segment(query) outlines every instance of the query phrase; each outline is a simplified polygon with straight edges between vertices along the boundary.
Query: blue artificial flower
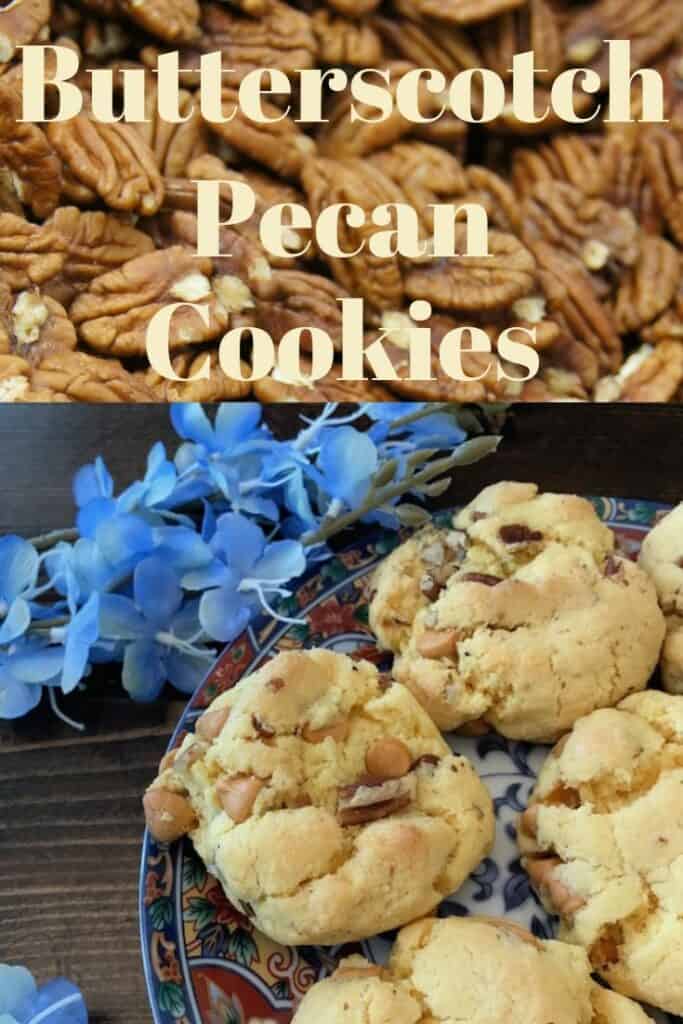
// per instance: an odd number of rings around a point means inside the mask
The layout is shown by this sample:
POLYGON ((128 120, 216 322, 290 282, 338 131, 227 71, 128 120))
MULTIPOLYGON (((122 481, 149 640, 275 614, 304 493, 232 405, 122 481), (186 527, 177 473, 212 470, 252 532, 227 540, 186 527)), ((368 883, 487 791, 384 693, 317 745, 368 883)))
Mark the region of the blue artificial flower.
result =
POLYGON ((87 1024, 88 1016, 83 996, 78 988, 66 979, 60 978, 38 987, 33 977, 27 969, 23 967, 0 964, 0 1024, 31 1024, 40 1020, 41 1024, 87 1024))
POLYGON ((154 555, 141 561, 134 570, 132 598, 117 594, 103 594, 100 604, 100 634, 102 639, 124 642, 123 684, 128 693, 137 700, 146 701, 155 700, 167 680, 184 693, 193 693, 205 674, 214 654, 207 648, 196 643, 201 635, 196 599, 183 606, 183 593, 174 570, 162 559, 154 555))
POLYGON ((63 665, 64 649, 58 646, 48 646, 45 642, 30 638, 24 638, 6 648, 0 648, 0 719, 14 719, 22 716, 35 708, 40 701, 44 684, 52 686, 58 684, 63 665))
POLYGON ((259 490, 269 486, 262 478, 262 459, 272 448, 275 443, 266 427, 261 425, 262 409, 258 403, 231 403, 220 406, 213 426, 200 405, 191 403, 174 405, 171 415, 174 428, 188 443, 181 446, 176 454, 176 465, 179 472, 178 484, 173 497, 174 506, 184 502, 206 497, 216 492, 222 494, 229 508, 276 521, 280 512, 274 501, 259 494, 259 490))
POLYGON ((259 606, 281 619, 269 604, 269 596, 290 596, 284 585, 302 574, 306 566, 305 554, 301 544, 293 540, 285 540, 268 543, 265 535, 258 525, 240 514, 229 513, 219 517, 210 545, 215 558, 209 566, 186 575, 181 582, 188 589, 205 591, 199 602, 199 620, 205 632, 215 640, 230 642, 242 632, 259 606))
POLYGON ((73 488, 74 499, 79 510, 76 525, 80 535, 84 537, 94 537, 97 526, 115 512, 116 505, 113 495, 113 480, 102 458, 98 456, 93 464, 89 464, 81 468, 74 477, 73 488))
POLYGON ((53 643, 63 644, 63 663, 60 683, 63 692, 67 694, 73 690, 87 673, 92 649, 97 643, 99 635, 99 624, 100 594, 93 593, 81 609, 73 615, 69 624, 65 626, 54 628, 50 631, 50 638, 53 643))
POLYGON ((45 555, 44 565, 52 586, 56 591, 67 599, 68 608, 74 611, 94 593, 101 593, 110 587, 118 577, 116 568, 105 557, 95 541, 87 538, 81 538, 72 544, 61 542, 45 555))
POLYGON ((10 643, 25 633, 31 621, 31 614, 29 603, 37 582, 40 560, 35 548, 27 541, 13 534, 0 538, 0 644, 10 643))
POLYGON ((378 451, 373 441, 366 433, 362 433, 349 425, 327 430, 323 433, 316 465, 309 470, 311 476, 325 496, 331 499, 329 507, 323 510, 330 516, 338 514, 345 508, 355 508, 366 495, 379 463, 378 451))
POLYGON ((159 441, 149 452, 145 477, 141 480, 135 482, 122 493, 117 500, 116 506, 119 513, 130 513, 139 508, 146 509, 152 509, 163 504, 171 497, 177 482, 177 473, 175 465, 167 459, 165 446, 159 441))

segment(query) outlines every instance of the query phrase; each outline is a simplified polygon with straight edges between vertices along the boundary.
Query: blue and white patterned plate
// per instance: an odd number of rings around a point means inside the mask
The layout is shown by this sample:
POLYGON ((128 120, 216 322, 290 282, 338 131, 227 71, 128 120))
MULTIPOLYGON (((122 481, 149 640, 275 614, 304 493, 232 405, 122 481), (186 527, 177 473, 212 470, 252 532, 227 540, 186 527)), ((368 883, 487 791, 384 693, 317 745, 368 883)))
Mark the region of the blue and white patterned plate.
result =
MULTIPOLYGON (((251 1017, 270 1017, 283 1024, 291 1018, 292 1006, 314 981, 331 971, 340 957, 359 950, 376 962, 386 958, 392 935, 377 936, 352 946, 325 948, 279 946, 263 936, 228 902, 216 881, 206 872, 188 840, 169 846, 156 843, 146 832, 143 844, 140 893, 142 954, 155 1024, 245 1024, 251 1017)), ((399 540, 393 533, 369 531, 333 559, 309 573, 279 611, 305 620, 305 626, 285 626, 264 616, 224 651, 183 714, 169 748, 177 746, 212 699, 282 650, 324 647, 385 664, 366 625, 370 573, 399 540)), ((493 796, 497 820, 496 848, 454 896, 444 901, 437 912, 442 916, 476 914, 510 918, 542 937, 553 936, 553 921, 535 899, 519 861, 513 823, 525 806, 548 747, 506 740, 493 734, 478 738, 447 737, 454 749, 470 758, 493 796)), ((600 498, 593 499, 599 514, 617 533, 621 548, 635 558, 645 533, 667 509, 654 503, 600 498)), ((656 1020, 674 1022, 661 1013, 656 1020)))

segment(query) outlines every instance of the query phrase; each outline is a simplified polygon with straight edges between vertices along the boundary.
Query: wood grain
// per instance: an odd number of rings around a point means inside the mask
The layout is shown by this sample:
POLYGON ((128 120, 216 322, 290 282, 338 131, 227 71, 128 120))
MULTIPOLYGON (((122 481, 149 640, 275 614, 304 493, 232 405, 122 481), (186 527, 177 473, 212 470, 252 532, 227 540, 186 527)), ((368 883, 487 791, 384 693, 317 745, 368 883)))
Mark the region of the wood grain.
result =
MULTIPOLYGON (((27 964, 42 980, 60 973, 76 980, 84 989, 92 1021, 116 1024, 148 1024, 150 1017, 140 960, 137 914, 137 885, 142 827, 140 801, 183 705, 167 698, 150 705, 133 705, 121 692, 114 669, 107 669, 85 690, 64 701, 65 710, 88 725, 84 735, 73 734, 42 707, 24 721, 0 726, 0 960, 27 964)), ((536 481, 545 488, 673 501, 683 499, 683 410, 679 407, 604 407, 561 405, 520 407, 513 412, 498 455, 460 473, 443 503, 469 500, 483 485, 505 477, 536 481)), ((31 535, 72 522, 71 476, 77 467, 103 451, 120 487, 144 471, 144 454, 154 439, 174 443, 167 407, 23 407, 0 406, 0 467, 2 483, 0 530, 31 535)), ((282 434, 296 431, 300 407, 283 406, 268 410, 271 423, 282 434)))

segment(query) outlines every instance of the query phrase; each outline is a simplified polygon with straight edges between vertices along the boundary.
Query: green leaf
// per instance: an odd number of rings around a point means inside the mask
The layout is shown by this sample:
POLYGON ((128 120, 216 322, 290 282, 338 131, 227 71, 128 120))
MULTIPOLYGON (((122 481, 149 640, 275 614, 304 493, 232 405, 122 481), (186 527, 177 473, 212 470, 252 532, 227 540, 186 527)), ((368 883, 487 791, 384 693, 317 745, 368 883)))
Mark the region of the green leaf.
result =
POLYGON ((181 988, 177 984, 170 982, 162 982, 159 987, 158 996, 158 1001, 160 1009, 169 1013, 175 1018, 179 1018, 185 1015, 186 1008, 181 988))
POLYGON ((251 936, 245 929, 238 928, 231 934, 229 942, 228 949, 230 954, 236 961, 244 966, 249 967, 253 962, 258 960, 258 953, 256 945, 251 936))
POLYGON ((199 890, 203 889, 206 882, 207 874, 205 867, 198 857, 193 855, 185 858, 183 865, 183 885, 185 889, 190 889, 195 888, 199 890))
POLYGON ((202 897, 193 897, 189 901, 186 913, 187 918, 194 922, 198 931, 199 931, 214 920, 215 912, 214 906, 206 899, 202 897))
POLYGON ((165 927, 171 923, 173 915, 173 908, 171 898, 163 896, 156 899, 149 907, 150 918, 156 931, 162 931, 165 927))

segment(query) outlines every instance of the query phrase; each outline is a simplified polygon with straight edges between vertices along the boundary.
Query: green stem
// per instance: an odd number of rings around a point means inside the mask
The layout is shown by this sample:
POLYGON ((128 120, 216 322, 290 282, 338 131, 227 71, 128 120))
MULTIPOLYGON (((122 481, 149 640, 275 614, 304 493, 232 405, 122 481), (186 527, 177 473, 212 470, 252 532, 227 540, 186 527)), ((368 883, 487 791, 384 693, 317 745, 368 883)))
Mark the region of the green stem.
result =
POLYGON ((62 541, 73 542, 77 540, 79 536, 79 531, 73 527, 68 529, 55 530, 29 539, 29 541, 39 552, 50 548, 62 541))
POLYGON ((372 510, 385 505, 408 492, 423 485, 430 483, 450 470, 477 462, 496 450, 502 439, 498 437, 482 437, 464 443, 452 455, 431 462, 418 473, 411 473, 398 481, 381 487, 371 486, 366 497, 358 507, 320 526, 318 530, 304 535, 301 539, 302 546, 307 547, 322 543, 355 523, 372 510))

